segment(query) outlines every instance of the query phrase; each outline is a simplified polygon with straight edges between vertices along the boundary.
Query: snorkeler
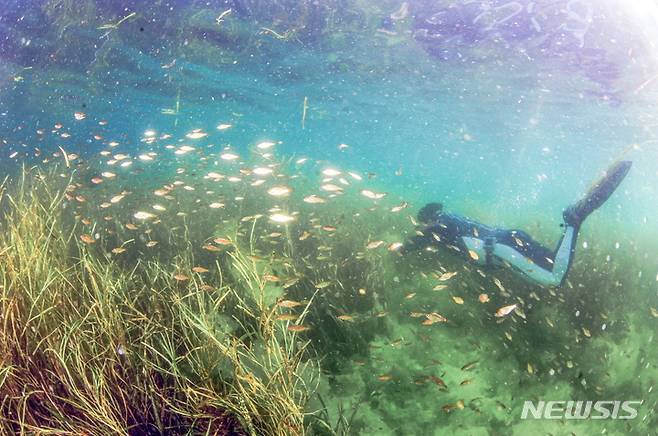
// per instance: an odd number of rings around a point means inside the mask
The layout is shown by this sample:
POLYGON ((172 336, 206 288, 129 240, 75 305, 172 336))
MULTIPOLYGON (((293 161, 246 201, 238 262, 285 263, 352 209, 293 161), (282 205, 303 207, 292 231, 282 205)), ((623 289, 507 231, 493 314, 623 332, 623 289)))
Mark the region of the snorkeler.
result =
POLYGON ((430 203, 421 208, 418 214, 418 220, 426 226, 414 237, 405 243, 401 251, 406 252, 418 250, 433 246, 441 246, 451 248, 475 263, 488 267, 507 267, 530 282, 549 287, 562 286, 573 260, 578 232, 583 221, 609 198, 626 176, 631 166, 631 161, 621 161, 612 165, 601 179, 597 181, 585 196, 575 204, 565 209, 563 213, 564 225, 564 232, 556 249, 552 251, 534 240, 526 233, 520 230, 510 230, 493 228, 454 214, 444 213, 440 203, 430 203))

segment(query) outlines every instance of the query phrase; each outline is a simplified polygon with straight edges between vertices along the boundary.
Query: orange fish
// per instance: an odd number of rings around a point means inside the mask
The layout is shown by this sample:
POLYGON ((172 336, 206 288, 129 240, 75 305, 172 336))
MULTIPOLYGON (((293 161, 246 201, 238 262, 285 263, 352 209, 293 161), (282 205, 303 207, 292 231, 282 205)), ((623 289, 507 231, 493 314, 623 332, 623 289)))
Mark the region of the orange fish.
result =
POLYGON ((298 317, 297 315, 289 314, 281 314, 276 316, 276 320, 281 321, 293 321, 297 319, 298 317))
POLYGON ((96 242, 96 241, 92 236, 87 234, 84 234, 80 236, 80 240, 83 242, 87 244, 92 244, 96 242))
POLYGON ((441 388, 443 388, 447 389, 447 386, 444 381, 440 378, 434 375, 430 375, 429 378, 431 381, 441 388))
POLYGON ((293 308, 302 305, 302 303, 296 301, 288 300, 283 300, 281 301, 280 301, 276 304, 280 307, 287 308, 293 308))

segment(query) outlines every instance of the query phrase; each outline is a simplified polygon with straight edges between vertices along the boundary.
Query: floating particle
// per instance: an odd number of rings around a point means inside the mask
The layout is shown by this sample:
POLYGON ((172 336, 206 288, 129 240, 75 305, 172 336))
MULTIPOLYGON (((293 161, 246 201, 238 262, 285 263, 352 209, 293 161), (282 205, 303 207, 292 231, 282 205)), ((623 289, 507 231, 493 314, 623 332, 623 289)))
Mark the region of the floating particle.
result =
POLYGON ((508 315, 512 312, 517 308, 517 304, 511 304, 513 305, 504 306, 498 309, 495 314, 496 317, 503 317, 508 315))

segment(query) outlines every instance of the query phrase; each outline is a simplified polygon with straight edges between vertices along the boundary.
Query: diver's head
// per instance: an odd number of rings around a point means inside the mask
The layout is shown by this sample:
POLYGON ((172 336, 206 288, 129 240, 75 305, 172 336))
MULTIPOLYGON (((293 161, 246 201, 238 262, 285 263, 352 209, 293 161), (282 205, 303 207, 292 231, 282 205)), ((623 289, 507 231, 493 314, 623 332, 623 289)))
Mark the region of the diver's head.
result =
POLYGON ((441 203, 428 203, 418 211, 417 220, 424 224, 427 224, 435 220, 436 220, 437 216, 442 212, 443 207, 441 203))

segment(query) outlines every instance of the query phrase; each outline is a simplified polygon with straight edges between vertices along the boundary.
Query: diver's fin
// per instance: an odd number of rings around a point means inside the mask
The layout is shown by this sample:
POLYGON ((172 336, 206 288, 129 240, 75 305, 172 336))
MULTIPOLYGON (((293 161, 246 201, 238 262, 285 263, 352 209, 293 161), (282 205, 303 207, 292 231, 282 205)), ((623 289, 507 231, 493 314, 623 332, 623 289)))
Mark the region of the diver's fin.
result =
POLYGON ((619 161, 614 164, 607 170, 602 178, 597 181, 583 198, 575 204, 569 207, 564 211, 563 216, 565 223, 570 226, 579 227, 584 219, 595 210, 605 203, 627 175, 632 165, 632 161, 619 161))

